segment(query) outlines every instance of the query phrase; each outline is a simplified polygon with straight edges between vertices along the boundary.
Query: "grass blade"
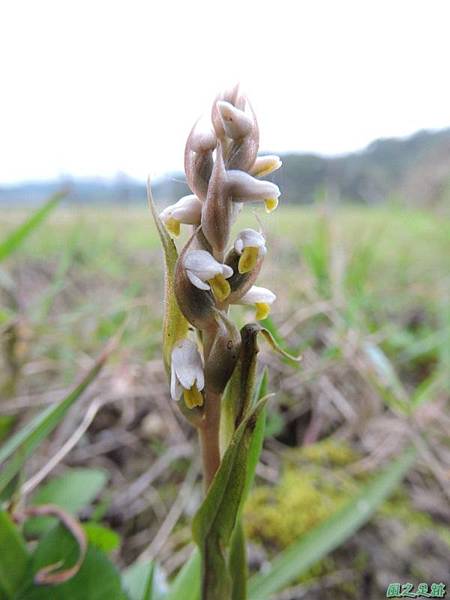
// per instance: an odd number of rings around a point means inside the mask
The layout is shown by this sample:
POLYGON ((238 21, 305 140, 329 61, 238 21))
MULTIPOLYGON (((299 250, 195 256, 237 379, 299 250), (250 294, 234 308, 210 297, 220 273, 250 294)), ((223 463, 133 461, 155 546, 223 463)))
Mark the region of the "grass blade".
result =
POLYGON ((0 242, 0 262, 5 259, 14 252, 35 229, 45 220, 66 194, 64 190, 63 192, 58 192, 51 196, 45 204, 38 209, 23 223, 18 227, 2 242, 0 242))
POLYGON ((69 409, 96 378, 104 365, 108 357, 116 345, 110 343, 92 367, 77 386, 62 400, 55 405, 50 406, 38 415, 29 423, 8 440, 0 449, 0 465, 10 459, 7 465, 3 467, 0 476, 0 494, 22 467, 26 460, 47 436, 54 430, 64 417, 69 409))
POLYGON ((415 461, 416 451, 411 447, 406 449, 400 457, 390 464, 388 468, 384 470, 351 501, 332 516, 282 553, 273 561, 272 566, 267 572, 255 576, 250 580, 249 595, 249 600, 267 600, 276 592, 280 590, 294 580, 314 564, 340 545, 347 539, 360 527, 367 522, 379 505, 383 502, 399 483, 415 461))
POLYGON ((200 579, 201 575, 200 566, 200 554, 197 548, 195 549, 188 561, 187 561, 174 580, 168 593, 164 598, 164 600, 199 600, 200 594, 200 579))

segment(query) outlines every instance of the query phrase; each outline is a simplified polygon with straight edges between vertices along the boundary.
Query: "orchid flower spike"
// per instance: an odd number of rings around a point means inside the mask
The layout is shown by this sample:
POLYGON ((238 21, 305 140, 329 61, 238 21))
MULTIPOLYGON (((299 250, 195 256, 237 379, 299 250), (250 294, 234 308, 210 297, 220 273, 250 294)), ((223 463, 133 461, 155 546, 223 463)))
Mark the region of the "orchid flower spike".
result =
POLYGON ((230 295, 230 286, 227 280, 233 275, 233 269, 227 265, 217 262, 210 253, 204 250, 194 250, 187 253, 184 259, 184 265, 187 276, 192 284, 197 288, 201 290, 211 290, 218 301, 223 301, 230 295))
POLYGON ((204 371, 201 357, 196 344, 187 338, 176 343, 173 349, 171 357, 171 396, 174 401, 178 401, 182 391, 186 407, 191 408, 203 405, 203 396, 201 393, 204 387, 204 371))
POLYGON ((270 314, 270 305, 276 300, 276 296, 273 292, 266 288, 256 286, 252 286, 248 292, 237 301, 237 304, 244 305, 255 305, 256 309, 256 320, 263 320, 270 314))
POLYGON ((278 156, 274 155, 266 155, 264 156, 257 157, 250 171, 250 174, 255 177, 264 177, 277 170, 282 166, 282 161, 278 156))
POLYGON ((168 231, 173 235, 177 237, 180 233, 180 225, 183 224, 199 225, 201 220, 202 202, 194 195, 188 195, 183 197, 176 203, 167 207, 160 213, 160 217, 168 231))
POLYGON ((264 201, 267 213, 271 213, 278 205, 278 199, 280 195, 280 191, 277 185, 271 182, 257 179, 244 171, 236 170, 230 170, 226 172, 232 196, 234 202, 260 201, 264 201))
POLYGON ((243 274, 249 272, 254 268, 257 263, 259 258, 265 256, 267 252, 264 235, 252 229, 248 228, 241 231, 236 239, 234 246, 235 250, 240 256, 238 267, 239 274, 243 274))

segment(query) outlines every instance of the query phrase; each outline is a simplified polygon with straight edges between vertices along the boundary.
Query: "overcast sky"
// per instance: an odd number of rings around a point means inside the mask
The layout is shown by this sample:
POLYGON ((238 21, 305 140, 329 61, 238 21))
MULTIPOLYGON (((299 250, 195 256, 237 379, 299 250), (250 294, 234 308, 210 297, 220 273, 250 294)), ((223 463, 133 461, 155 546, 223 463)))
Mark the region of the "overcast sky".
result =
POLYGON ((239 79, 254 105, 261 128, 261 149, 275 151, 297 150, 333 154, 359 149, 377 137, 406 135, 420 129, 450 126, 450 2, 444 1, 289 0, 157 1, 41 0, 4 0, 0 5, 0 182, 56 177, 63 174, 108 176, 120 172, 139 178, 181 168, 185 137, 198 116, 207 111, 217 91, 239 79))

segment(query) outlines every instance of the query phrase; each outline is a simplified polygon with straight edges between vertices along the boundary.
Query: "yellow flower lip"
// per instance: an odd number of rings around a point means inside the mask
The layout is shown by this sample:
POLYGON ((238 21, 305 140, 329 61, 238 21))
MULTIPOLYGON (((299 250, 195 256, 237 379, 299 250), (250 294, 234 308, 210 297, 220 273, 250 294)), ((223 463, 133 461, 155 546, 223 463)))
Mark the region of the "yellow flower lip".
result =
POLYGON ((267 318, 270 313, 270 305, 266 303, 255 303, 256 309, 256 317, 255 315, 256 320, 263 320, 267 318))
POLYGON ((173 217, 169 217, 165 222, 166 229, 173 235, 177 238, 180 234, 180 229, 181 231, 180 224, 182 223, 173 217))
POLYGON ((208 282, 214 295, 218 301, 222 301, 226 299, 231 293, 231 288, 229 283, 222 274, 218 274, 213 278, 207 281, 208 282))
POLYGON ((195 407, 201 407, 203 404, 203 396, 198 389, 196 383, 189 389, 183 389, 183 397, 187 408, 191 409, 195 407))
POLYGON ((273 211, 277 208, 279 202, 277 198, 273 197, 275 198, 268 198, 264 200, 265 205, 267 213, 271 213, 273 211))
POLYGON ((239 260, 238 266, 238 270, 240 274, 244 274, 251 271, 255 266, 258 260, 259 254, 259 248, 254 246, 246 246, 243 250, 239 260))

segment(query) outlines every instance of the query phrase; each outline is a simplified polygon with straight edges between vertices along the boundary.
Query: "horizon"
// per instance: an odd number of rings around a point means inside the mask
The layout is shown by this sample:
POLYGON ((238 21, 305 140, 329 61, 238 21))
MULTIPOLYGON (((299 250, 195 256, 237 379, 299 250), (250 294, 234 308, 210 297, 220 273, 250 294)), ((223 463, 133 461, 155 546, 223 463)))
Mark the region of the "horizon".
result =
MULTIPOLYGON (((142 178, 138 178, 123 171, 117 171, 113 173, 104 175, 100 174, 85 174, 79 175, 72 173, 61 173, 57 176, 9 181, 2 181, 0 178, 0 188, 4 189, 30 185, 61 184, 72 180, 76 182, 86 182, 113 183, 123 180, 127 180, 137 185, 145 185, 148 177, 142 178)), ((392 140, 399 141, 406 141, 420 134, 434 134, 443 132, 450 129, 450 125, 439 128, 421 128, 411 133, 400 136, 379 137, 370 141, 364 146, 358 149, 352 151, 330 154, 297 150, 290 150, 278 152, 271 150, 261 150, 258 154, 276 154, 281 157, 293 155, 310 155, 319 157, 325 159, 336 159, 366 152, 373 143, 392 140)), ((168 170, 156 175, 151 178, 155 184, 174 175, 179 175, 184 174, 182 165, 180 168, 168 170)))

